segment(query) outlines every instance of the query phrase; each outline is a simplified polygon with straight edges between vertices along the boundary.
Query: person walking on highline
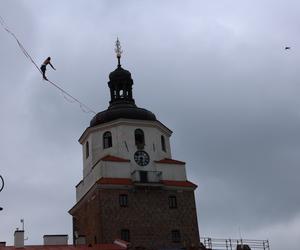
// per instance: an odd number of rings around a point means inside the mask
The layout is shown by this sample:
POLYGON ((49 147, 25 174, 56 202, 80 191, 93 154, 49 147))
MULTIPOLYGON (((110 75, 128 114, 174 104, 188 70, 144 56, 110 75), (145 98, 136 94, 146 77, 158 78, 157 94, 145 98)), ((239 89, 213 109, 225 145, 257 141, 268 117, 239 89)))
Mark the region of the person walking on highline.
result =
POLYGON ((51 57, 48 57, 43 63, 40 68, 43 74, 43 78, 44 80, 48 80, 45 74, 46 70, 46 66, 49 64, 54 70, 56 70, 53 65, 52 65, 50 61, 51 61, 51 57))

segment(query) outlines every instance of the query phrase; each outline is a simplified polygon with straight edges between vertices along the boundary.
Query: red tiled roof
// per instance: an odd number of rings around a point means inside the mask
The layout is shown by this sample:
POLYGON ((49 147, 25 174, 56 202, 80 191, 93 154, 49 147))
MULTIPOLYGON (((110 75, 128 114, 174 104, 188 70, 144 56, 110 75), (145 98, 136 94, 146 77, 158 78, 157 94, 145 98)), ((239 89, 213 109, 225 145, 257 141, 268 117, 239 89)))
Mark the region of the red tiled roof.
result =
POLYGON ((119 162, 130 162, 130 160, 114 156, 110 155, 107 155, 103 157, 99 160, 104 161, 119 162))
POLYGON ((102 178, 97 181, 98 184, 106 184, 123 185, 133 185, 133 183, 131 179, 125 178, 102 178))
POLYGON ((78 246, 70 245, 44 245, 28 246, 24 246, 24 248, 16 248, 13 246, 0 247, 0 250, 21 250, 19 249, 26 250, 123 250, 127 248, 121 246, 117 244, 95 244, 90 247, 86 245, 76 245, 78 246))
MULTIPOLYGON (((133 183, 131 179, 127 178, 102 178, 97 181, 98 184, 104 184, 121 185, 133 185, 133 183)), ((171 186, 186 187, 190 187, 197 188, 197 185, 189 181, 182 181, 166 180, 162 180, 161 183, 167 186, 171 186)))
POLYGON ((168 186, 175 186, 186 187, 190 187, 197 188, 197 185, 189 181, 181 181, 165 180, 160 181, 165 185, 168 186))
POLYGON ((158 161, 154 161, 157 163, 172 164, 178 164, 183 165, 186 163, 184 162, 172 159, 166 158, 165 158, 158 161))

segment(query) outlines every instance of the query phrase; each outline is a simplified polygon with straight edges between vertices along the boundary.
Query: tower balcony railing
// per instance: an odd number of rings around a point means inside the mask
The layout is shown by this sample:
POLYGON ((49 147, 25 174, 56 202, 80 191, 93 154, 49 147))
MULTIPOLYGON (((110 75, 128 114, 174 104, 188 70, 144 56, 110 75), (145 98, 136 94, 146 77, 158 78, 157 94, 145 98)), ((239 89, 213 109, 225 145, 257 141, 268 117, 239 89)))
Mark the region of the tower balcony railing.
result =
POLYGON ((158 184, 160 185, 162 177, 162 172, 160 171, 148 171, 140 170, 136 170, 131 173, 131 175, 132 181, 136 184, 146 185, 153 184, 158 184))

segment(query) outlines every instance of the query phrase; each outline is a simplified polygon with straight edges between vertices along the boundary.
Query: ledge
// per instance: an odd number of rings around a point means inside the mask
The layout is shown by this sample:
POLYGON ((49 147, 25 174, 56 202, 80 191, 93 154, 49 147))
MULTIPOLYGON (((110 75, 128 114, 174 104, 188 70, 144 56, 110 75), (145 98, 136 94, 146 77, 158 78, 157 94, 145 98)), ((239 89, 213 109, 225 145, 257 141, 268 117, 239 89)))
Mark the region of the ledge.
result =
POLYGON ((158 161, 155 161, 155 163, 168 164, 173 164, 184 165, 187 163, 180 161, 176 160, 167 158, 165 158, 158 161))

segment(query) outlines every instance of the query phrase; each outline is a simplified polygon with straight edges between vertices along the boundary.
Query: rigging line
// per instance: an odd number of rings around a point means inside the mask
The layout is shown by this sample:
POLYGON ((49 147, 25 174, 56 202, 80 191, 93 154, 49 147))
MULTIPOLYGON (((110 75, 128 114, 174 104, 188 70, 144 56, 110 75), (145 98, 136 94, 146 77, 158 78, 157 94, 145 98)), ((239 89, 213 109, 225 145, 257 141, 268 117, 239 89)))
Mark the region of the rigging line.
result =
POLYGON ((69 99, 65 94, 61 92, 61 94, 65 100, 69 102, 69 103, 73 103, 76 102, 72 99, 69 99))
POLYGON ((6 32, 7 32, 17 41, 18 45, 19 46, 23 53, 27 58, 31 60, 31 61, 36 67, 40 72, 41 73, 42 73, 40 69, 23 46, 14 33, 8 29, 8 27, 5 23, 4 19, 0 16, 0 23, 3 27, 6 32))
POLYGON ((6 32, 7 32, 12 36, 13 36, 16 41, 17 41, 18 45, 23 53, 27 58, 31 60, 31 62, 35 64, 35 66, 39 69, 38 67, 30 56, 22 45, 20 41, 18 39, 14 33, 9 30, 2 17, 0 15, 0 22, 6 32))
POLYGON ((4 19, 0 16, 0 21, 1 25, 5 25, 4 19))
MULTIPOLYGON (((21 50, 27 59, 29 59, 34 65, 41 74, 43 74, 42 73, 39 67, 35 62, 30 55, 26 50, 22 44, 18 39, 14 33, 8 29, 7 24, 6 26, 4 20, 0 15, 0 23, 3 27, 5 31, 9 33, 16 41, 21 50)), ((59 86, 53 82, 49 80, 45 80, 51 84, 63 93, 63 95, 67 96, 79 104, 81 110, 86 113, 91 113, 96 114, 96 112, 94 111, 86 105, 70 94, 59 86)))
MULTIPOLYGON (((65 100, 69 103, 73 103, 76 101, 72 99, 67 97, 62 91, 61 94, 65 100)), ((80 103, 79 106, 82 112, 87 113, 94 113, 91 111, 85 110, 80 103)))
POLYGON ((85 106, 84 108, 81 104, 80 107, 82 111, 82 112, 87 113, 91 113, 91 111, 85 109, 85 106))
POLYGON ((96 114, 96 112, 95 112, 86 105, 81 102, 76 98, 74 97, 70 94, 64 90, 59 86, 55 83, 49 80, 45 80, 47 81, 62 92, 64 94, 73 100, 80 104, 80 107, 84 107, 85 108, 90 112, 96 114))
POLYGON ((38 66, 34 61, 26 50, 16 36, 16 35, 7 28, 4 28, 9 34, 13 36, 13 37, 16 41, 21 50, 26 57, 33 63, 40 73, 42 73, 38 66))

